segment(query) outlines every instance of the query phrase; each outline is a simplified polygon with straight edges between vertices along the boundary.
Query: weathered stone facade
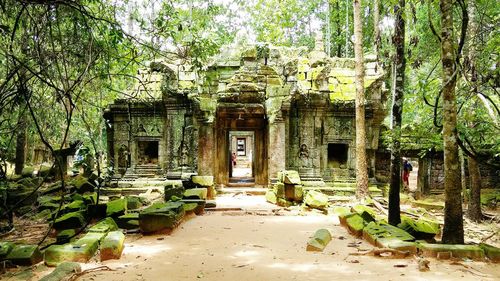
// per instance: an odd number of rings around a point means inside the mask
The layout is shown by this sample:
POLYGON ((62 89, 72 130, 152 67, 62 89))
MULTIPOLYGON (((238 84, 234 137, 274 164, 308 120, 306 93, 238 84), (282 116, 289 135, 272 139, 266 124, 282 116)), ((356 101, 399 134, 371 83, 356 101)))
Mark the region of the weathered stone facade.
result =
MULTIPOLYGON (((105 118, 109 121, 108 136, 109 157, 117 174, 126 175, 155 174, 174 179, 195 173, 201 175, 213 175, 217 185, 228 185, 231 175, 231 148, 230 134, 235 131, 252 132, 252 172, 255 185, 265 186, 276 180, 278 172, 285 169, 297 170, 303 179, 319 183, 354 177, 356 156, 355 145, 354 99, 355 95, 354 74, 354 60, 347 58, 330 58, 323 51, 322 42, 318 38, 315 50, 309 52, 304 48, 292 48, 261 46, 252 46, 234 54, 223 53, 206 70, 197 71, 182 61, 158 62, 152 63, 150 69, 141 73, 147 84, 139 84, 133 92, 139 98, 118 100, 105 111, 105 118)), ((382 86, 383 82, 381 70, 373 59, 368 56, 365 63, 367 145, 370 175, 374 177, 375 165, 375 152, 378 148, 380 123, 384 119, 382 86)))

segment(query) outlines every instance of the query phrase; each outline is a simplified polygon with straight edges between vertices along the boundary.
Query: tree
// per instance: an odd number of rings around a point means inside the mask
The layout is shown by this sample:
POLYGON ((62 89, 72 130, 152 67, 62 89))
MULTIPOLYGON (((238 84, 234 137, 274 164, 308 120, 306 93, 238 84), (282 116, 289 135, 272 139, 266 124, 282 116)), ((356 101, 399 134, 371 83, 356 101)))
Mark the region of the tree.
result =
POLYGON ((393 90, 392 121, 393 142, 392 140, 390 175, 391 175, 389 195, 389 209, 388 220, 391 225, 396 225, 401 222, 400 215, 400 199, 399 195, 401 182, 401 130, 404 95, 405 71, 406 66, 405 51, 405 21, 404 16, 405 4, 405 0, 399 0, 398 4, 395 5, 394 10, 396 16, 395 23, 395 33, 393 38, 394 46, 396 50, 394 59, 395 67, 393 85, 393 90))
POLYGON ((364 84, 364 64, 362 40, 363 39, 362 32, 361 5, 361 0, 354 0, 354 28, 355 42, 354 46, 355 56, 355 79, 356 93, 355 106, 356 138, 356 186, 357 184, 356 195, 357 198, 364 198, 368 193, 368 176, 366 154, 366 142, 365 119, 365 107, 364 84))
POLYGON ((444 158, 444 185, 445 197, 444 226, 442 238, 442 242, 446 244, 464 244, 464 233, 462 215, 461 182, 460 166, 458 156, 457 127, 457 113, 455 91, 457 76, 456 53, 453 32, 453 0, 440 0, 441 24, 441 50, 442 72, 443 118, 443 136, 444 158))

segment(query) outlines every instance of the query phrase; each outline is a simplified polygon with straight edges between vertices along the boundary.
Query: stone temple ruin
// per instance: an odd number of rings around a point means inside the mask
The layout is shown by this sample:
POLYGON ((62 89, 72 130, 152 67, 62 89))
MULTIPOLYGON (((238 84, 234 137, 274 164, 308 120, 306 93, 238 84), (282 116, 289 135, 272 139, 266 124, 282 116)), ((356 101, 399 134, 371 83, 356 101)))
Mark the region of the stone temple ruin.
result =
MULTIPOLYGON (((324 51, 323 43, 319 37, 314 50, 308 53, 306 48, 292 48, 264 46, 259 45, 247 47, 242 51, 222 54, 203 71, 198 71, 180 59, 151 63, 149 69, 141 71, 139 75, 144 82, 137 85, 133 92, 134 98, 119 99, 109 106, 104 115, 108 123, 108 158, 117 176, 126 181, 144 177, 176 179, 187 178, 194 174, 214 177, 215 184, 220 187, 241 185, 268 186, 275 181, 280 170, 297 170, 303 182, 321 186, 338 181, 352 181, 355 176, 356 151, 355 146, 355 81, 354 58, 329 58, 324 51)), ((372 57, 367 56, 365 63, 366 112, 368 165, 371 178, 375 173, 375 155, 378 148, 381 123, 385 116, 384 109, 383 72, 372 57)))

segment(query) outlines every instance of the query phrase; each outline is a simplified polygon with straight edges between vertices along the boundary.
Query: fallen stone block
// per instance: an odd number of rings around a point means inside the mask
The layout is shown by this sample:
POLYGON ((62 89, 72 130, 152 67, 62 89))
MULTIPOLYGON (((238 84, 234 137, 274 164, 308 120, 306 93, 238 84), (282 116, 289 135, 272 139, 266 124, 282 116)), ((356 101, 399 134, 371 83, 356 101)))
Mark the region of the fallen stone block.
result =
POLYGON ((74 229, 65 229, 58 232, 56 238, 56 243, 59 244, 64 244, 70 242, 70 239, 75 236, 76 232, 74 229))
POLYGON ((274 184, 273 189, 274 193, 275 193, 277 198, 285 198, 285 187, 284 183, 283 183, 277 182, 279 183, 274 184))
POLYGON ((149 233, 167 229, 171 229, 175 228, 183 217, 185 213, 181 202, 168 202, 164 203, 154 204, 148 208, 139 213, 139 226, 142 232, 149 233))
POLYGON ((82 272, 80 264, 76 262, 64 262, 60 264, 51 272, 51 273, 41 278, 40 281, 59 281, 66 280, 75 274, 82 272))
POLYGON ((54 223, 54 228, 57 230, 70 229, 74 229, 81 228, 85 223, 85 212, 81 211, 76 211, 78 212, 74 212, 68 213, 56 219, 54 223))
POLYGON ((60 214, 64 214, 73 212, 82 211, 86 211, 87 207, 83 200, 76 200, 68 204, 65 204, 61 209, 60 214))
POLYGON ((139 227, 139 213, 129 213, 116 218, 116 222, 119 227, 120 228, 129 230, 132 229, 138 229, 139 227))
POLYGON ((338 206, 333 208, 332 213, 335 214, 340 217, 340 216, 344 215, 344 216, 350 213, 350 209, 346 207, 338 206))
POLYGON ((113 218, 109 217, 100 221, 96 224, 89 228, 88 232, 91 233, 107 233, 111 231, 114 231, 118 229, 118 227, 116 223, 113 218))
POLYGON ((430 257, 437 257, 438 253, 443 252, 451 252, 453 258, 467 258, 475 260, 483 260, 485 256, 484 250, 480 247, 475 245, 467 245, 445 244, 440 244, 420 243, 419 248, 422 252, 423 256, 430 257))
POLYGON ((179 198, 182 198, 184 194, 185 190, 185 189, 182 185, 182 181, 180 185, 166 185, 164 188, 164 195, 165 201, 169 201, 171 200, 173 196, 175 196, 179 198))
POLYGON ((398 227, 408 232, 417 239, 424 239, 422 240, 433 239, 440 232, 440 228, 439 223, 428 220, 422 218, 415 220, 409 217, 405 216, 401 216, 401 222, 398 227))
POLYGON ((354 212, 359 214, 366 222, 370 222, 375 221, 376 213, 373 209, 367 206, 363 205, 354 205, 351 210, 354 212))
POLYGON ((80 175, 70 181, 69 184, 73 185, 78 193, 82 194, 88 192, 94 192, 96 186, 92 183, 86 178, 80 175))
POLYGON ((14 264, 18 265, 29 266, 36 264, 43 260, 43 257, 37 245, 16 245, 7 255, 5 259, 10 261, 14 264))
POLYGON ((11 242, 0 242, 0 260, 4 260, 11 251, 15 246, 15 244, 11 242))
POLYGON ((308 251, 318 251, 320 252, 324 250, 324 249, 332 239, 330 232, 326 229, 320 229, 315 232, 315 233, 313 237, 308 241, 306 249, 308 251))
POLYGON ((500 248, 495 247, 484 243, 482 243, 478 246, 484 251, 487 258, 491 261, 496 263, 500 262, 500 248))
POLYGON ((300 185, 301 183, 301 181, 300 176, 298 172, 293 170, 285 170, 287 171, 283 171, 283 181, 285 184, 289 184, 300 185))
POLYGON ((44 261, 47 266, 56 266, 65 261, 80 262, 85 263, 89 261, 95 254, 98 248, 98 242, 91 243, 89 240, 88 242, 82 243, 77 244, 73 243, 61 245, 53 245, 47 248, 44 253, 44 261))
POLYGON ((101 244, 100 251, 100 256, 101 262, 106 260, 113 259, 118 259, 120 258, 124 248, 125 235, 120 231, 112 231, 106 236, 101 244))
POLYGON ((276 194, 273 189, 272 191, 271 189, 269 190, 267 190, 265 195, 266 201, 273 204, 277 204, 277 198, 276 194))
POLYGON ((184 191, 184 198, 189 199, 199 199, 206 200, 207 198, 207 188, 194 188, 192 189, 188 189, 184 191))
POLYGON ((328 206, 328 196, 320 192, 312 190, 311 190, 309 191, 308 191, 304 199, 304 203, 309 207, 323 210, 327 208, 328 206))
POLYGON ((402 241, 413 241, 416 239, 411 235, 403 230, 383 222, 370 222, 363 228, 363 238, 373 245, 378 246, 378 240, 383 238, 387 238, 398 239, 402 241))
POLYGON ((118 217, 125 214, 127 210, 127 201, 124 197, 120 199, 112 200, 106 204, 106 216, 109 217, 118 217))
POLYGON ((355 213, 353 214, 347 215, 345 218, 345 225, 350 233, 357 237, 361 237, 363 234, 363 230, 366 224, 367 224, 364 220, 359 214, 355 213))
POLYGON ((196 215, 200 215, 204 213, 205 206, 206 204, 206 200, 192 199, 182 199, 180 202, 184 203, 183 207, 185 212, 189 212, 191 211, 195 213, 196 215))
POLYGON ((212 176, 192 176, 191 178, 192 182, 198 186, 203 187, 209 187, 214 185, 214 177, 212 176))
POLYGON ((127 200, 127 210, 135 210, 140 208, 143 207, 143 203, 141 201, 139 197, 133 196, 128 196, 124 198, 127 200))
POLYGON ((97 219, 105 218, 106 217, 107 205, 104 203, 101 203, 97 204, 87 205, 87 210, 89 217, 97 219))
POLYGON ((402 251, 407 251, 411 254, 416 254, 418 249, 417 244, 416 242, 404 241, 401 240, 396 238, 381 238, 377 239, 377 246, 383 248, 388 248, 397 250, 402 251))

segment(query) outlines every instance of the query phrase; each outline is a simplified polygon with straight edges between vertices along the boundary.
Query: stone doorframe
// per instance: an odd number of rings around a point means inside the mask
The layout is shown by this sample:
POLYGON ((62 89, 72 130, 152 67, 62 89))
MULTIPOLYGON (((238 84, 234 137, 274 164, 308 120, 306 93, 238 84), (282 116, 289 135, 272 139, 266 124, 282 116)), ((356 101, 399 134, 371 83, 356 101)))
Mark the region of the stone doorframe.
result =
POLYGON ((220 105, 217 109, 217 116, 215 130, 215 165, 214 170, 215 182, 220 185, 227 185, 229 182, 230 162, 229 145, 229 131, 250 131, 254 132, 254 163, 253 172, 256 186, 267 186, 268 182, 268 152, 267 148, 268 140, 268 122, 265 114, 264 107, 260 104, 250 104, 240 105, 231 104, 227 105, 220 105))

